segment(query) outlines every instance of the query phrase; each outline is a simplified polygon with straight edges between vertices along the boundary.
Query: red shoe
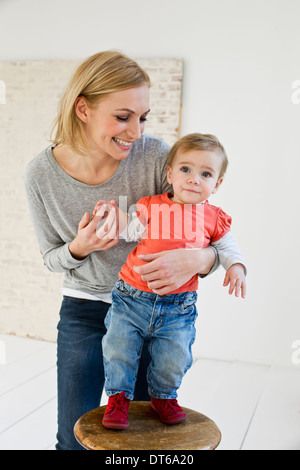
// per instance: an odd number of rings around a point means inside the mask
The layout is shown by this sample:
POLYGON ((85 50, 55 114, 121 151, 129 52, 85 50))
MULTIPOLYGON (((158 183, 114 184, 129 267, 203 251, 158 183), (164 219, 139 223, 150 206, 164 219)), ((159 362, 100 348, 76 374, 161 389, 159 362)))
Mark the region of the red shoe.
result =
POLYGON ((167 424, 176 424, 181 422, 186 419, 186 414, 178 404, 176 399, 158 399, 151 397, 151 405, 153 409, 157 412, 159 416, 161 421, 167 424))
POLYGON ((123 392, 109 397, 108 403, 103 417, 102 423, 104 427, 112 429, 126 429, 128 426, 128 411, 130 403, 130 400, 125 397, 125 393, 123 392))

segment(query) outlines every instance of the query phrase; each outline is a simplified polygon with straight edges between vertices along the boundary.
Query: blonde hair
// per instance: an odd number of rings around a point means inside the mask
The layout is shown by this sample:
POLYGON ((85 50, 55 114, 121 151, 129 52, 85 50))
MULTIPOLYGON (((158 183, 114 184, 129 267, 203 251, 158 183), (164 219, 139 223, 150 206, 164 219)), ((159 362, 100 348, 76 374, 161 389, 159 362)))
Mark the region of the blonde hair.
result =
POLYGON ((223 161, 219 177, 220 178, 224 176, 226 172, 228 165, 228 158, 224 148, 216 136, 209 134, 192 133, 185 136, 180 139, 174 144, 169 153, 168 160, 168 165, 172 166, 176 155, 179 149, 184 153, 188 151, 195 150, 204 150, 217 151, 222 155, 223 161))
POLYGON ((88 150, 88 146, 85 139, 83 129, 82 122, 78 117, 75 110, 75 102, 79 96, 83 96, 91 108, 100 102, 101 97, 110 93, 144 85, 150 86, 150 79, 147 73, 133 60, 118 51, 111 50, 97 53, 86 59, 77 69, 73 75, 60 101, 58 109, 58 114, 53 126, 51 136, 55 131, 55 136, 52 142, 56 145, 61 143, 69 146, 76 152, 82 155, 86 154, 88 150))

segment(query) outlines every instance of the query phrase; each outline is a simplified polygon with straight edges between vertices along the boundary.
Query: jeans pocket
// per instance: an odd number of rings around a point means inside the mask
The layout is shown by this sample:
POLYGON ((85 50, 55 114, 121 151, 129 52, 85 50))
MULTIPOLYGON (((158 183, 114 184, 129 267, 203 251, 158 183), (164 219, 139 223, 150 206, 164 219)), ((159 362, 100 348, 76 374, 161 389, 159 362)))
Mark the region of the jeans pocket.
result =
POLYGON ((118 293, 118 291, 124 296, 130 296, 131 294, 127 288, 122 280, 121 280, 117 282, 114 288, 118 293))
POLYGON ((197 294, 195 293, 188 295, 181 304, 181 310, 183 314, 192 314, 196 312, 196 308, 197 294))

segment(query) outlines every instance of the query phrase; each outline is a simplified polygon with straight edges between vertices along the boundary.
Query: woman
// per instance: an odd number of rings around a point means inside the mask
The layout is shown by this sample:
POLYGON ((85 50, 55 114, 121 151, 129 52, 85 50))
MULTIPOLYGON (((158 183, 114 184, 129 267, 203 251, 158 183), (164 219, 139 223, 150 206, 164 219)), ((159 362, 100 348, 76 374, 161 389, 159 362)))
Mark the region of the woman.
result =
MULTIPOLYGON (((25 176, 25 185, 32 219, 45 264, 50 271, 64 272, 63 297, 58 328, 58 420, 57 449, 62 450, 82 449, 75 439, 73 433, 74 424, 81 415, 91 409, 99 406, 104 382, 102 350, 101 342, 105 332, 104 319, 110 304, 110 293, 118 277, 118 273, 134 244, 128 243, 109 233, 100 239, 95 232, 102 216, 89 217, 97 201, 114 199, 118 205, 125 201, 128 209, 142 197, 164 192, 169 189, 165 176, 169 146, 160 139, 143 134, 149 109, 149 77, 135 62, 118 52, 107 51, 98 53, 87 59, 75 72, 61 100, 56 125, 56 134, 53 143, 29 164, 25 176)), ((195 273, 208 274, 216 260, 215 251, 210 247, 203 250, 177 250, 148 255, 145 264, 137 269, 140 274, 154 292, 163 295, 186 282, 195 273)), ((143 348, 135 394, 135 400, 148 400, 146 373, 148 362, 147 346, 143 348)))

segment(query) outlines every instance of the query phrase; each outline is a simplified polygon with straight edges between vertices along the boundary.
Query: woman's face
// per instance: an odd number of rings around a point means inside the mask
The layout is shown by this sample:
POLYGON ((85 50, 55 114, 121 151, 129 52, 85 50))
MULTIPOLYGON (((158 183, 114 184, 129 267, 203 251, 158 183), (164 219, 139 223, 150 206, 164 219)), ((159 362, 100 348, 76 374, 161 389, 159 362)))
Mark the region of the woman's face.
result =
POLYGON ((78 117, 83 121, 84 130, 88 143, 92 150, 99 155, 104 156, 109 156, 116 160, 123 160, 127 157, 134 142, 139 139, 144 131, 146 119, 149 112, 149 88, 147 84, 137 87, 118 92, 114 92, 104 96, 96 106, 91 108, 82 97, 78 98, 76 105, 76 110, 78 117))

